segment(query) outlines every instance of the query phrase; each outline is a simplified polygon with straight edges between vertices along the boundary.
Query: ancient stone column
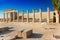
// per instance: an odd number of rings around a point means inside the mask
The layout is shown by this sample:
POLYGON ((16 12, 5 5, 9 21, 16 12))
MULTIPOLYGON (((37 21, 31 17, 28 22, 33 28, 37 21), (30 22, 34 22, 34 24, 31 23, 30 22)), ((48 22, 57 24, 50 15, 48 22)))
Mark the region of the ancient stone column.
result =
POLYGON ((9 17, 10 15, 9 22, 11 22, 11 13, 8 14, 10 14, 9 17))
POLYGON ((54 23, 54 16, 55 16, 53 12, 52 14, 52 23, 54 23))
POLYGON ((13 21, 14 23, 15 16, 13 11, 13 21))
POLYGON ((29 22, 29 10, 27 10, 27 22, 29 22))
POLYGON ((33 13, 33 24, 35 21, 35 11, 33 10, 32 9, 33 13))
POLYGON ((8 12, 7 14, 7 23, 8 21, 8 12))
POLYGON ((50 8, 47 8, 47 12, 48 10, 47 15, 47 23, 51 22, 50 21, 50 8))
POLYGON ((4 12, 4 17, 3 22, 5 22, 5 14, 4 12))
POLYGON ((24 10, 22 10, 22 22, 24 22, 24 10))
POLYGON ((19 22, 19 14, 17 10, 17 22, 19 22))
POLYGON ((42 8, 40 8, 40 12, 38 13, 40 13, 39 20, 40 24, 42 21, 42 8))
POLYGON ((55 11, 56 15, 56 23, 59 23, 59 16, 58 11, 55 11))

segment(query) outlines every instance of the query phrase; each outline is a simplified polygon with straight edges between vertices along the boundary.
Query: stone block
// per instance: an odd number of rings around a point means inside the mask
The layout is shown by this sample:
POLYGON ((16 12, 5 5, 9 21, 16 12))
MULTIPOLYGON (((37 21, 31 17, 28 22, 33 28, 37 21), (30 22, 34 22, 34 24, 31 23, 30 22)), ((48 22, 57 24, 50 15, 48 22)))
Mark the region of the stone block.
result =
POLYGON ((25 40, 25 38, 29 38, 32 34, 32 29, 28 29, 24 30, 24 32, 22 34, 22 36, 25 40))
POLYGON ((23 29, 19 31, 18 30, 17 35, 19 38, 22 37, 22 32, 25 30, 23 29))

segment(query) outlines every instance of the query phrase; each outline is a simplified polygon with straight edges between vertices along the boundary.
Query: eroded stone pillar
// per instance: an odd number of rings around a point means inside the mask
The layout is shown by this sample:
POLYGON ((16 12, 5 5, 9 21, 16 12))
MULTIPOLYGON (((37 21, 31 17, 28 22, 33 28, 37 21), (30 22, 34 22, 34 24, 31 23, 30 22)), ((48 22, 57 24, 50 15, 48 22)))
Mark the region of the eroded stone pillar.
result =
POLYGON ((35 11, 33 10, 32 9, 33 13, 33 24, 35 21, 35 11))
POLYGON ((40 24, 42 21, 42 8, 40 8, 40 11, 39 14, 40 12, 39 19, 40 24))
POLYGON ((55 17, 54 13, 52 13, 52 23, 54 23, 54 17, 55 17))
POLYGON ((56 15, 56 23, 59 23, 59 16, 58 11, 55 11, 56 15))
POLYGON ((47 15, 47 23, 50 23, 50 8, 47 8, 47 12, 48 10, 47 15))
POLYGON ((6 14, 7 16, 7 23, 8 21, 8 13, 6 14))
POLYGON ((19 14, 17 10, 17 22, 19 22, 19 14))
POLYGON ((24 22, 24 10, 22 10, 22 22, 24 22))
POLYGON ((14 23, 15 16, 13 11, 13 21, 14 23))
POLYGON ((5 22, 5 12, 4 15, 3 22, 5 22))
POLYGON ((27 10, 27 22, 29 22, 29 10, 27 10))
POLYGON ((10 14, 9 17, 10 15, 9 22, 11 22, 11 13, 8 14, 10 14))

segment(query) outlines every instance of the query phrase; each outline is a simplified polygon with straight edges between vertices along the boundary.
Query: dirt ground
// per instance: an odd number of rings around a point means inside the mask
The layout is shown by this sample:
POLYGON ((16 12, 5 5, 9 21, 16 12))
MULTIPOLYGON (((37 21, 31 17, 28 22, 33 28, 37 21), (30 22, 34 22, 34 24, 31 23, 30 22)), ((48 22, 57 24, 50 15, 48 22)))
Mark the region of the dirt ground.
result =
MULTIPOLYGON (((27 39, 17 39, 17 40, 60 40, 54 37, 54 35, 58 35, 59 36, 60 35, 60 27, 59 27, 60 25, 59 23, 50 23, 50 24, 47 24, 47 23, 33 23, 31 22, 31 23, 24 22, 23 24, 22 22, 14 23, 13 21, 12 23, 0 23, 0 27, 4 26, 13 27, 13 29, 12 30, 15 30, 12 32, 11 33, 4 34, 4 37, 1 38, 1 37, 0 37, 0 39, 5 39, 5 40, 8 40, 15 37, 14 37, 17 34, 17 31, 21 30, 23 28, 23 29, 29 29, 29 28, 32 28, 33 29, 33 34, 31 38, 27 38, 27 39)), ((1 36, 1 35, 0 36, 1 36)))

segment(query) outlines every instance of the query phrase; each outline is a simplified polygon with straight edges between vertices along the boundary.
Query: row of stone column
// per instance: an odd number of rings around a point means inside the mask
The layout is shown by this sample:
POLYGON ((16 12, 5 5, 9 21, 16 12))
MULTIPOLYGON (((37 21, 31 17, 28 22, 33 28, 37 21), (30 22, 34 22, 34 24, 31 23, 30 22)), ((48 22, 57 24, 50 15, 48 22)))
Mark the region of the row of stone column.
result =
MULTIPOLYGON (((47 23, 50 23, 50 8, 47 8, 47 23)), ((39 17, 39 21, 41 24, 42 20, 42 8, 40 8, 39 17)), ((57 11, 56 14, 56 23, 59 23, 59 17, 57 11)), ((33 11, 33 24, 35 21, 35 10, 31 10, 33 11)), ((29 22, 29 10, 27 10, 27 22, 29 22)), ((22 12, 22 22, 24 22, 24 9, 22 12)), ((8 13, 4 13, 4 20, 2 21, 5 21, 5 15, 7 15, 7 19, 6 19, 8 23, 8 13)), ((17 23, 19 20, 19 15, 17 10, 17 23)), ((14 17, 14 11, 13 14, 13 23, 15 19, 14 20, 15 15, 14 17)), ((10 21, 12 20, 10 19, 9 19, 10 21)))
MULTIPOLYGON (((50 8, 46 9, 48 10, 47 15, 47 23, 51 22, 50 21, 50 8)), ((39 17, 39 21, 41 24, 42 20, 42 8, 40 8, 39 17)), ((35 10, 31 10, 33 11, 33 24, 35 21, 35 10)), ((27 10, 27 22, 29 22, 29 10, 27 10)), ((24 11, 22 11, 22 22, 24 22, 24 11)))
MULTIPOLYGON (((50 8, 47 8, 47 23, 50 23, 50 8)), ((39 17, 39 21, 41 24, 42 20, 42 8, 40 8, 39 17)), ((59 16, 58 12, 54 12, 56 13, 56 23, 59 23, 59 16)), ((33 11, 33 24, 35 21, 35 10, 31 10, 33 11)), ((27 10, 27 22, 29 22, 29 10, 27 10)), ((25 20, 24 19, 24 12, 22 12, 22 20, 25 20)), ((23 22, 24 21, 22 21, 22 22, 23 22)))

